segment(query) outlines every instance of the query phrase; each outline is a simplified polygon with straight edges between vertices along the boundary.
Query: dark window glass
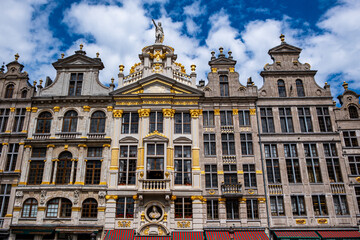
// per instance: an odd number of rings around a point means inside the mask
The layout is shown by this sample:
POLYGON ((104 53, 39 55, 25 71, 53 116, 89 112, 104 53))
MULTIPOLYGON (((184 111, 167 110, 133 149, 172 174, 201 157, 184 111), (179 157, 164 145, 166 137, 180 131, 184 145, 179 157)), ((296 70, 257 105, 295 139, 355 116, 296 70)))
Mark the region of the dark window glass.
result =
POLYGON ((281 183, 280 170, 279 162, 278 158, 277 149, 276 145, 272 144, 267 144, 264 146, 265 151, 266 167, 267 169, 268 183, 281 183))
POLYGON ((9 144, 7 156, 7 160, 6 164, 5 171, 11 171, 11 172, 15 171, 15 169, 17 161, 19 148, 19 144, 9 144))
POLYGON ((205 156, 215 156, 216 154, 216 145, 215 134, 209 134, 205 133, 204 135, 203 133, 204 143, 204 150, 205 156))
POLYGON ((235 143, 234 134, 230 133, 226 134, 221 134, 222 144, 222 155, 235 155, 235 143))
POLYGON ((287 171, 288 179, 289 183, 301 183, 301 178, 299 160, 298 158, 296 144, 284 144, 284 149, 286 161, 287 171))
POLYGON ((101 161, 97 160, 88 160, 86 163, 86 171, 85 180, 85 184, 98 184, 100 183, 101 165, 101 161))
POLYGON ((360 118, 359 117, 359 116, 357 108, 354 106, 349 106, 348 109, 349 113, 349 117, 352 119, 360 118))
POLYGON ((220 114, 221 126, 232 126, 233 124, 232 111, 220 111, 220 114))
POLYGON ((71 172, 73 160, 72 162, 72 154, 69 152, 62 152, 59 156, 59 161, 57 162, 56 179, 56 184, 69 184, 70 182, 71 172))
POLYGON ((205 203, 207 203, 207 219, 210 220, 217 220, 219 218, 218 213, 218 200, 209 200, 205 203))
POLYGON ((150 132, 154 132, 155 130, 161 133, 163 132, 163 113, 161 112, 152 112, 150 113, 149 122, 149 128, 150 132))
POLYGON ((228 77, 225 75, 220 75, 220 96, 229 96, 229 88, 228 77))
POLYGON ((285 82, 282 80, 278 80, 277 85, 278 83, 278 89, 279 97, 286 97, 286 93, 285 82))
POLYGON ((122 132, 120 133, 127 134, 136 134, 138 133, 139 117, 138 113, 133 113, 133 112, 131 113, 124 113, 122 119, 122 132))
POLYGON ((127 185, 125 184, 131 185, 135 184, 136 180, 136 173, 137 153, 137 146, 133 146, 129 145, 131 146, 121 146, 120 149, 119 170, 118 184, 121 185, 127 185))
POLYGON ((7 213, 8 207, 11 191, 11 184, 1 184, 0 187, 0 217, 5 217, 7 213))
POLYGON ((239 110, 238 114, 239 116, 239 125, 242 126, 248 126, 252 125, 250 123, 250 111, 246 110, 239 110))
POLYGON ((293 125, 292 117, 291 112, 291 108, 279 108, 279 112, 280 118, 281 129, 283 133, 290 132, 294 132, 293 125))
POLYGON ((97 111, 93 113, 91 117, 90 128, 90 133, 104 133, 105 131, 105 127, 106 117, 104 112, 100 111, 97 111))
POLYGON ((223 165, 224 177, 224 184, 229 185, 233 185, 238 184, 237 171, 236 164, 225 164, 223 165))
POLYGON ((25 218, 36 218, 37 214, 38 203, 36 199, 32 198, 29 198, 24 202, 22 212, 22 217, 25 218))
POLYGON ((7 125, 10 113, 10 109, 0 109, 0 132, 5 132, 7 129, 7 125))
POLYGON ((258 203, 257 199, 248 199, 247 201, 246 199, 247 216, 248 219, 259 219, 259 216, 258 203))
POLYGON ((82 205, 82 212, 81 217, 84 218, 97 218, 97 209, 98 205, 96 200, 92 198, 89 198, 84 201, 82 205))
POLYGON ((305 95, 304 88, 302 80, 298 79, 296 81, 296 85, 297 93, 298 97, 304 97, 305 95))
POLYGON ((82 87, 83 81, 83 73, 71 73, 71 76, 69 86, 69 90, 68 95, 71 96, 80 96, 81 94, 82 87))
POLYGON ((355 131, 343 131, 343 135, 344 141, 346 147, 356 147, 360 146, 358 144, 356 133, 355 131))
POLYGON ((344 181, 342 179, 341 169, 338 156, 337 154, 336 145, 332 143, 325 143, 324 145, 323 143, 325 155, 328 171, 329 178, 332 183, 336 182, 340 182, 344 181))
POLYGON ((192 183, 192 177, 191 150, 191 146, 175 146, 174 158, 175 168, 175 173, 174 171, 175 177, 175 184, 178 185, 191 185, 192 183))
POLYGON ((227 199, 226 202, 226 211, 227 219, 239 219, 239 203, 237 199, 227 199))
POLYGON ((292 210, 293 216, 305 216, 306 214, 306 210, 304 196, 291 196, 291 200, 292 210))
POLYGON ((147 144, 147 179, 163 179, 164 177, 164 144, 147 144))
POLYGON ((347 202, 346 197, 346 195, 333 195, 334 206, 335 210, 335 214, 338 215, 349 215, 349 211, 347 202))
POLYGON ((21 98, 26 98, 27 96, 27 90, 23 90, 21 94, 21 98))
POLYGON ((310 108, 303 107, 299 107, 298 110, 299 120, 300 122, 301 132, 313 132, 313 129, 311 117, 310 108))
POLYGON ((252 134, 250 133, 241 133, 240 135, 241 145, 241 149, 242 155, 253 155, 253 149, 252 134))
POLYGON ((323 195, 313 195, 312 198, 314 213, 315 216, 321 216, 328 215, 328 213, 325 196, 323 195))
POLYGON ((190 134, 191 132, 191 117, 189 113, 175 113, 174 117, 175 119, 175 133, 180 134, 190 134))
POLYGON ((217 189, 218 188, 217 171, 217 165, 215 164, 211 165, 205 165, 205 180, 206 188, 213 188, 217 189))
POLYGON ((40 160, 36 161, 31 160, 29 170, 28 180, 27 184, 30 185, 40 185, 42 181, 43 174, 44 168, 44 161, 40 160))
POLYGON ((37 120, 36 133, 50 133, 52 118, 52 117, 51 113, 47 112, 42 112, 39 116, 37 120))
POLYGON ((63 119, 63 125, 62 132, 76 132, 77 128, 78 115, 76 111, 72 110, 67 112, 66 112, 63 119))
POLYGON ((328 109, 327 107, 317 107, 317 111, 318 119, 320 130, 322 132, 331 132, 332 130, 331 121, 328 109))
POLYGON ((357 201, 358 208, 360 211, 360 187, 355 187, 355 193, 357 201))
POLYGON ((15 114, 14 119, 13 132, 21 132, 23 129, 25 117, 26 109, 24 108, 17 108, 15 114))
POLYGON ((118 198, 116 202, 116 218, 134 218, 134 201, 132 197, 120 197, 122 198, 118 198))
POLYGON ((193 214, 192 207, 192 202, 191 198, 177 198, 175 201, 175 219, 192 218, 193 214))
POLYGON ((284 205, 283 197, 281 196, 270 196, 270 200, 271 214, 273 216, 285 216, 285 212, 284 205))
POLYGON ((102 153, 103 147, 89 147, 87 153, 87 157, 90 158, 100 158, 102 157, 102 153))
POLYGON ((246 188, 255 188, 257 187, 256 174, 255 168, 255 164, 243 164, 244 180, 244 184, 246 188))
POLYGON ((351 175, 360 175, 360 156, 348 156, 349 165, 350 167, 351 175))
POLYGON ((320 183, 322 182, 322 178, 321 173, 319 160, 317 151, 316 146, 316 144, 304 144, 304 148, 307 166, 307 168, 309 180, 310 183, 320 183))
POLYGON ((15 85, 11 84, 7 86, 5 92, 5 98, 12 98, 13 96, 14 90, 14 86, 15 85))
POLYGON ((206 126, 212 126, 216 125, 214 123, 214 112, 212 111, 203 111, 203 125, 206 126))
POLYGON ((271 133, 275 132, 273 117, 272 110, 271 108, 260 108, 261 119, 262 131, 262 132, 267 133, 271 133))
POLYGON ((56 198, 51 200, 47 203, 47 207, 46 216, 48 218, 58 218, 56 217, 63 218, 67 218, 71 217, 71 211, 72 205, 71 201, 65 198, 56 198))

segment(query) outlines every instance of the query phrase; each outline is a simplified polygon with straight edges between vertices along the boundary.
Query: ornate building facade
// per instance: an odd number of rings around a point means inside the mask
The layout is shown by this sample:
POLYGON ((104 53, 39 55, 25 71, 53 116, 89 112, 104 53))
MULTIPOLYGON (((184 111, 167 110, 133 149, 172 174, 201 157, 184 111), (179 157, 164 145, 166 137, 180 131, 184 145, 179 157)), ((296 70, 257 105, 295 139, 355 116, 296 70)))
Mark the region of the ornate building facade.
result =
POLYGON ((124 65, 119 66, 118 85, 115 90, 114 78, 108 87, 99 81, 99 72, 105 67, 98 55, 94 58, 87 56, 82 46, 73 55, 59 59, 53 65, 57 72, 55 80, 31 86, 21 64, 16 60, 1 70, 0 135, 2 142, 0 169, 0 222, 4 239, 127 239, 150 240, 154 237, 162 239, 275 239, 360 239, 358 230, 360 199, 359 96, 344 83, 345 92, 339 98, 342 107, 337 108, 332 99, 329 85, 319 86, 314 79, 316 71, 310 69, 310 65, 299 62, 300 49, 286 43, 282 35, 280 45, 268 50, 274 63, 266 64, 261 74, 265 82, 259 90, 249 78, 245 86, 240 83, 232 53, 225 54, 221 47, 217 56, 212 51, 209 63, 210 70, 207 81, 196 80, 196 66, 187 74, 184 66, 176 61, 175 50, 159 41, 142 49, 139 62, 131 67, 129 75, 124 75, 124 65))

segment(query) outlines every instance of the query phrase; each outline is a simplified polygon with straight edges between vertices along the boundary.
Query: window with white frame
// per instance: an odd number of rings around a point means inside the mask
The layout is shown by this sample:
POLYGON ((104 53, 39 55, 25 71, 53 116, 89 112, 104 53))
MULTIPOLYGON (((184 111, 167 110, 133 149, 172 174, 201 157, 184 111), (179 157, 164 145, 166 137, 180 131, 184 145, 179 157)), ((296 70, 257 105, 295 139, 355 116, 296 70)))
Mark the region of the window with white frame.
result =
POLYGON ((298 107, 298 111, 299 119, 300 124, 301 132, 313 132, 313 127, 311 117, 310 108, 306 107, 298 107))
POLYGON ((175 201, 175 219, 181 219, 192 218, 193 216, 192 202, 191 198, 177 198, 175 201))
POLYGON ((343 135, 344 141, 346 147, 359 147, 357 138, 356 133, 355 131, 343 131, 343 135))
POLYGON ((71 201, 69 199, 63 198, 54 198, 47 203, 47 207, 46 216, 48 218, 69 218, 71 217, 72 205, 71 201))
POLYGON ((175 146, 174 149, 174 158, 175 168, 174 172, 175 176, 175 185, 191 185, 192 183, 192 171, 191 150, 191 146, 175 146))
POLYGON ((276 144, 267 144, 265 145, 264 146, 265 151, 266 167, 267 171, 268 183, 281 183, 280 169, 278 157, 277 148, 276 144))
POLYGON ((314 214, 316 216, 323 216, 328 215, 327 205, 326 203, 326 199, 324 195, 312 195, 312 200, 313 204, 314 214))
POLYGON ((26 109, 24 108, 17 108, 15 112, 14 120, 13 131, 14 132, 21 132, 23 129, 25 117, 26 109))
POLYGON ((219 188, 218 187, 217 165, 215 164, 207 164, 209 165, 205 165, 205 184, 206 188, 212 189, 211 188, 215 189, 219 188))
POLYGON ((124 134, 136 134, 138 133, 139 119, 139 114, 134 112, 129 112, 131 113, 124 113, 122 117, 122 128, 121 133, 124 134))
POLYGON ((291 108, 279 108, 280 123, 282 132, 285 133, 290 132, 294 132, 293 124, 292 119, 292 117, 291 108))
POLYGON ((161 133, 163 132, 163 113, 159 111, 154 111, 156 112, 151 112, 149 118, 149 132, 154 132, 155 130, 161 133))
POLYGON ((218 211, 218 200, 212 199, 208 199, 206 203, 207 203, 207 219, 210 220, 215 220, 219 219, 218 211))
POLYGON ((13 172, 15 169, 17 161, 19 148, 19 144, 18 144, 13 143, 8 145, 7 161, 6 164, 5 171, 13 172))
POLYGON ((307 143, 305 144, 304 145, 304 149, 306 160, 308 175, 310 184, 311 183, 322 183, 321 169, 320 166, 318 154, 316 146, 316 144, 307 143))
POLYGON ((270 200, 271 214, 273 216, 285 216, 285 212, 284 205, 283 196, 270 196, 270 200))
POLYGON ((252 134, 250 133, 241 133, 240 136, 241 145, 241 149, 242 155, 253 155, 253 149, 252 134))
POLYGON ((337 182, 341 182, 343 181, 341 171, 341 169, 338 156, 337 154, 336 145, 333 143, 324 143, 323 145, 327 166, 329 178, 331 183, 337 182))
POLYGON ((165 155, 164 144, 162 143, 152 144, 148 143, 147 146, 147 166, 146 164, 147 170, 147 179, 163 179, 164 177, 164 161, 165 155))
POLYGON ((191 132, 191 117, 189 113, 186 113, 182 112, 180 113, 175 113, 174 117, 175 125, 175 133, 178 134, 190 134, 191 132))
POLYGON ((135 145, 126 145, 124 146, 120 146, 120 150, 119 169, 118 184, 121 185, 134 185, 136 182, 136 175, 137 153, 137 146, 135 145))
POLYGON ((37 200, 33 198, 29 198, 24 202, 22 212, 22 217, 25 218, 36 218, 37 214, 38 202, 37 200))
POLYGON ((288 179, 289 183, 301 183, 302 181, 301 179, 300 166, 297 151, 296 144, 284 144, 284 150, 286 161, 287 171, 288 179))
POLYGON ((304 216, 306 215, 306 211, 305 202, 304 196, 300 196, 296 195, 297 196, 291 196, 291 200, 292 210, 293 216, 304 216))
POLYGON ((346 199, 346 195, 337 195, 336 193, 333 197, 335 212, 336 215, 349 215, 349 211, 347 201, 346 199))
POLYGON ((134 218, 134 201, 132 197, 119 197, 116 201, 116 218, 134 218))
POLYGON ((203 135, 204 141, 204 152, 205 156, 216 156, 216 143, 215 134, 208 133, 204 133, 203 135))

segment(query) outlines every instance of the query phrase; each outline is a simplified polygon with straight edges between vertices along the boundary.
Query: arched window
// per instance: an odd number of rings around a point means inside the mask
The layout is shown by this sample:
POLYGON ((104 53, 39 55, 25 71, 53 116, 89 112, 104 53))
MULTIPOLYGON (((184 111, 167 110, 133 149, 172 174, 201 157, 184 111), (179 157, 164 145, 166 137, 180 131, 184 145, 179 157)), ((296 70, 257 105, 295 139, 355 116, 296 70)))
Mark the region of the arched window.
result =
POLYGON ((47 209, 46 216, 48 218, 55 218, 59 217, 60 218, 67 218, 71 217, 71 211, 72 205, 71 201, 65 198, 56 198, 51 200, 50 200, 47 205, 47 209))
POLYGON ((14 85, 12 84, 11 84, 7 86, 6 89, 5 94, 5 98, 12 98, 13 96, 14 89, 14 85))
POLYGON ((229 96, 229 89, 228 76, 224 75, 220 75, 220 96, 229 96))
POLYGON ((32 198, 30 198, 26 200, 23 205, 22 216, 22 217, 27 218, 36 218, 37 214, 38 203, 36 199, 32 198))
POLYGON ((63 125, 62 132, 76 132, 77 126, 78 115, 76 111, 72 110, 65 113, 63 121, 63 125))
POLYGON ((356 107, 354 106, 349 106, 348 109, 350 118, 352 119, 359 118, 358 111, 356 107))
POLYGON ((97 201, 95 199, 91 198, 84 200, 82 207, 82 213, 81 217, 84 218, 97 218, 97 201))
MULTIPOLYGON (((76 161, 71 161, 72 157, 72 155, 70 152, 66 151, 64 152, 62 152, 59 156, 59 160, 57 163, 57 167, 52 169, 56 169, 56 184, 69 184, 70 182, 72 166, 72 163, 74 162, 75 165, 76 161)), ((76 171, 75 172, 76 167, 74 170, 74 176, 76 171)), ((56 162, 54 162, 55 163, 56 165, 56 162)))
POLYGON ((52 118, 52 114, 49 112, 41 112, 43 113, 39 114, 38 121, 37 119, 36 133, 50 133, 52 118))
POLYGON ((278 80, 277 85, 278 83, 278 89, 279 97, 286 97, 286 93, 285 82, 282 80, 278 80))
POLYGON ((21 94, 21 98, 26 98, 27 96, 27 90, 23 90, 21 94))
POLYGON ((91 117, 90 129, 90 133, 104 133, 105 131, 105 123, 106 119, 105 117, 105 113, 101 111, 97 111, 93 113, 91 117))
POLYGON ((303 97, 305 96, 303 83, 302 80, 298 79, 296 81, 296 85, 297 93, 298 97, 303 97))

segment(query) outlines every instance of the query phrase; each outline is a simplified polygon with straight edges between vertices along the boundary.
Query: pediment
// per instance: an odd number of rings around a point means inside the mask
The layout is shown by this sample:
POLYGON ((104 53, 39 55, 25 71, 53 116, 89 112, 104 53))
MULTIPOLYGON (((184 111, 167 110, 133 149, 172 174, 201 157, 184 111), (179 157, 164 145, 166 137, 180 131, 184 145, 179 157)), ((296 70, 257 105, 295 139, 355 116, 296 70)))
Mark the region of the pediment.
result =
POLYGON ((192 140, 186 137, 180 137, 176 138, 173 142, 175 143, 188 144, 192 144, 192 140))
POLYGON ((202 95, 203 92, 190 86, 186 85, 175 80, 159 74, 154 74, 150 76, 128 85, 118 89, 109 94, 113 95, 136 94, 156 94, 160 95, 163 94, 168 95, 179 94, 183 95, 184 94, 189 94, 202 95))
POLYGON ((119 143, 137 143, 139 142, 138 139, 135 138, 130 136, 126 136, 128 137, 125 137, 119 140, 119 143))
POLYGON ((299 53, 303 50, 302 49, 291 45, 286 43, 282 43, 282 44, 273 48, 269 50, 269 54, 284 53, 288 53, 301 54, 299 53))
POLYGON ((78 53, 63 59, 58 59, 58 61, 54 62, 53 65, 55 69, 63 68, 67 68, 76 67, 74 68, 83 67, 95 67, 101 69, 105 68, 100 58, 91 58, 83 54, 78 54, 78 53))
POLYGON ((217 58, 213 60, 209 61, 209 65, 235 65, 236 63, 236 61, 235 60, 224 57, 221 57, 217 58))
POLYGON ((147 142, 151 141, 152 142, 168 142, 168 138, 163 134, 158 132, 158 131, 155 130, 154 132, 150 133, 144 137, 143 141, 147 142))

